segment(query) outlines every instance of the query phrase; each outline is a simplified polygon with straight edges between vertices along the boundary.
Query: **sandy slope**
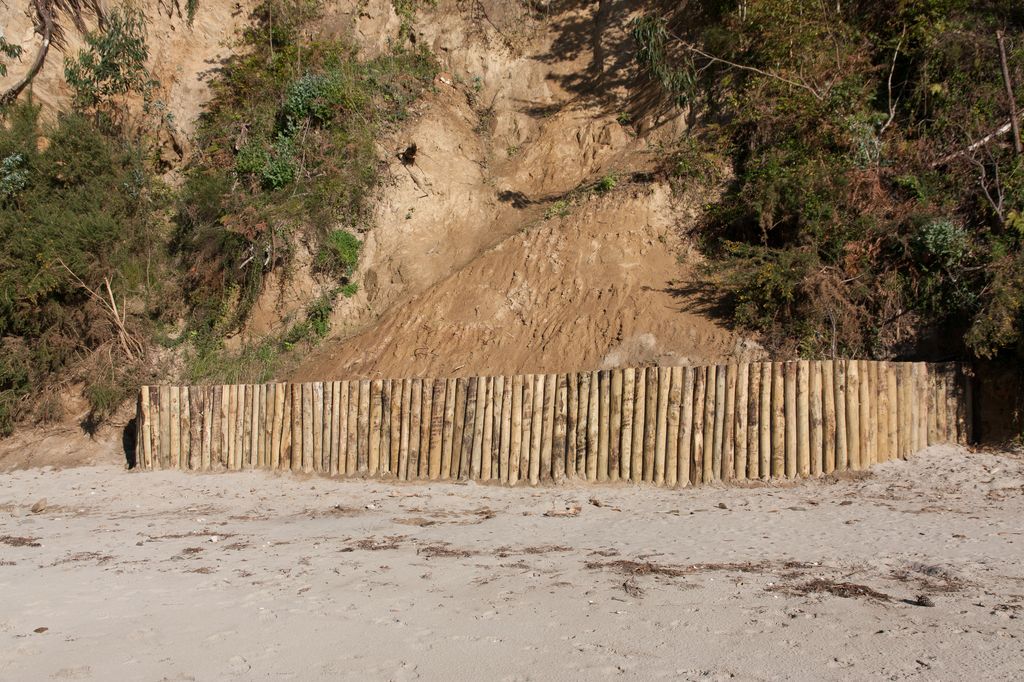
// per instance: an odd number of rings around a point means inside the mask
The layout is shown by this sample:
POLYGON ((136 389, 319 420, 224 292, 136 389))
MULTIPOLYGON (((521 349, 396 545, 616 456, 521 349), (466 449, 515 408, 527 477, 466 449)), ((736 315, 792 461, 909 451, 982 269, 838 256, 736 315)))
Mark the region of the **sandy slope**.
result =
POLYGON ((885 464, 874 477, 782 488, 669 491, 640 488, 509 489, 451 485, 393 486, 251 473, 197 476, 177 473, 129 474, 112 465, 54 471, 28 470, 4 474, 0 486, 0 679, 592 679, 596 678, 755 679, 1019 679, 1024 658, 1024 460, 937 447, 911 461, 885 464), (545 512, 579 504, 583 510, 575 517, 545 517, 545 512), (907 603, 921 593, 933 599, 934 609, 907 603), (49 504, 41 513, 28 508, 42 496, 49 504))

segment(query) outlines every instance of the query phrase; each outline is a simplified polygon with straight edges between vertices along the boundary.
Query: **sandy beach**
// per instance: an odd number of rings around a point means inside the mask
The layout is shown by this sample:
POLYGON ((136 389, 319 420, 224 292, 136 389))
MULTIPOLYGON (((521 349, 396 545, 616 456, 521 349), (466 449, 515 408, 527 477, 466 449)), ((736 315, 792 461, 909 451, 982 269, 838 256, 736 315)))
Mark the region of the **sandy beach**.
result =
POLYGON ((132 473, 113 463, 66 469, 26 469, 0 474, 0 678, 7 680, 84 679, 88 680, 353 679, 363 680, 774 679, 1020 679, 1024 665, 1024 458, 937 446, 905 462, 889 462, 865 476, 784 486, 716 487, 678 491, 626 486, 567 486, 535 489, 446 484, 389 484, 248 472, 234 474, 132 473))

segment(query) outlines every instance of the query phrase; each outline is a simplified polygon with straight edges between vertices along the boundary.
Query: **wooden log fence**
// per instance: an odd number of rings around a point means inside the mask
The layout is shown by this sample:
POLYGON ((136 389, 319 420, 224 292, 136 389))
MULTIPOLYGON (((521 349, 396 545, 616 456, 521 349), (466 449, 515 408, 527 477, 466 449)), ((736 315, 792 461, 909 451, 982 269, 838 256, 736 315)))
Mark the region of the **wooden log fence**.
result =
POLYGON ((178 469, 194 471, 260 469, 285 470, 337 477, 365 477, 405 480, 475 480, 505 485, 621 481, 677 488, 714 482, 809 478, 905 458, 933 444, 969 444, 974 434, 970 367, 954 363, 904 363, 855 360, 827 360, 682 367, 627 368, 578 373, 436 379, 424 378, 217 386, 142 386, 137 402, 135 467, 144 470, 178 469))

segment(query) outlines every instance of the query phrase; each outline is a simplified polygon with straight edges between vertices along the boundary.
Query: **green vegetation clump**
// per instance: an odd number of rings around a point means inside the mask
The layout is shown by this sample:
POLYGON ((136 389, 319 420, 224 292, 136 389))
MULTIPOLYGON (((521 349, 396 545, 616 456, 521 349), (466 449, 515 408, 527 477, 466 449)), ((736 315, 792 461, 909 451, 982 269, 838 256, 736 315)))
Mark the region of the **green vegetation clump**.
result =
POLYGON ((666 15, 644 16, 632 25, 638 61, 657 85, 688 107, 698 124, 665 161, 666 170, 684 185, 699 179, 717 185, 725 179, 716 169, 730 165, 736 173, 710 207, 698 235, 709 260, 704 284, 725 293, 725 305, 742 327, 762 331, 772 346, 811 354, 906 354, 928 345, 945 354, 993 355, 1024 347, 1024 229, 1024 158, 1015 153, 1008 133, 987 137, 1010 120, 996 32, 1005 32, 1008 68, 1020 99, 1024 94, 1024 8, 1007 0, 909 0, 897 3, 822 3, 810 0, 739 3, 701 0, 666 15))
POLYGON ((213 86, 214 95, 197 133, 195 160, 187 170, 185 186, 181 196, 175 249, 186 265, 188 302, 192 312, 189 327, 198 334, 219 338, 241 327, 261 290, 265 274, 276 268, 287 268, 301 238, 313 241, 316 267, 347 285, 357 265, 360 241, 355 235, 369 228, 369 197, 379 178, 375 141, 385 129, 405 118, 410 104, 436 74, 436 65, 426 52, 402 50, 368 61, 358 60, 354 48, 339 40, 311 40, 308 28, 319 14, 317 6, 303 0, 268 0, 256 10, 253 26, 244 34, 238 55, 227 63, 213 86))

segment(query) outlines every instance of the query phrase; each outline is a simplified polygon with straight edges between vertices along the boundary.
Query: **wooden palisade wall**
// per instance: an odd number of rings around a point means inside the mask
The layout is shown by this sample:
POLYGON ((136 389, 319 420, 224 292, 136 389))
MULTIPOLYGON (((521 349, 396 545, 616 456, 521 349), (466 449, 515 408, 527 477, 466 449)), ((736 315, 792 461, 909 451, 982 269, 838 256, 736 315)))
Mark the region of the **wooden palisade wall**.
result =
POLYGON ((795 479, 868 468, 873 464, 907 456, 933 444, 972 442, 971 383, 967 367, 952 363, 939 364, 830 360, 751 363, 712 366, 627 368, 575 373, 436 379, 414 378, 211 386, 143 386, 138 400, 136 466, 143 469, 234 470, 258 468, 330 475, 421 480, 463 480, 534 485, 565 480, 640 482, 679 488, 713 481, 795 479))

